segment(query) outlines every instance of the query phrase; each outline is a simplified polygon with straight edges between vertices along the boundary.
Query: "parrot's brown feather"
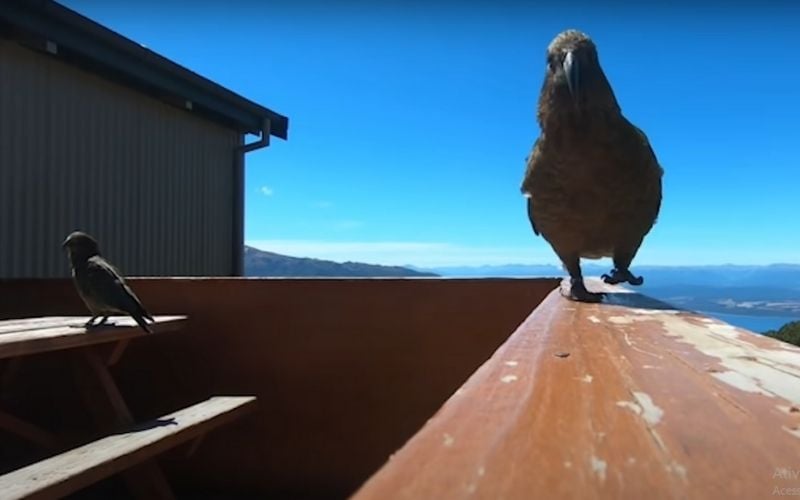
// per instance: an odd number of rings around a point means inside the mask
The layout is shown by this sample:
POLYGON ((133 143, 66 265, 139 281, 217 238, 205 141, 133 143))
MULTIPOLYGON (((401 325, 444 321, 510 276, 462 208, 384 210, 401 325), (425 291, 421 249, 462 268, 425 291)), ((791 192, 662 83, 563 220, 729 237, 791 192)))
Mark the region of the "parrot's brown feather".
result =
MULTIPOLYGON (((537 116, 542 131, 529 157, 521 189, 528 197, 528 215, 535 232, 549 242, 569 272, 574 286, 583 287, 579 258, 613 257, 615 266, 611 280, 637 282, 628 269, 644 238, 656 221, 662 200, 661 181, 663 172, 644 133, 623 117, 612 90, 600 66, 594 44, 587 36, 575 31, 568 31, 557 36, 548 49, 548 68, 540 96, 537 116), (580 93, 572 92, 567 86, 562 64, 567 51, 580 65, 580 93)), ((597 297, 584 297, 593 301, 597 297)))

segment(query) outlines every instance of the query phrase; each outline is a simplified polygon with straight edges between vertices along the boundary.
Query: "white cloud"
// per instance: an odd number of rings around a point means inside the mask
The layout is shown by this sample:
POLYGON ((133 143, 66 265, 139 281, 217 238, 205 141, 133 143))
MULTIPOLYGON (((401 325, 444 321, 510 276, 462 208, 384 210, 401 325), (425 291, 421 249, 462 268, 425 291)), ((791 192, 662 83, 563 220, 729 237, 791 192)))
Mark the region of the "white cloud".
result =
POLYGON ((260 193, 264 195, 264 196, 271 197, 274 193, 273 189, 268 186, 264 185, 259 188, 260 193))
POLYGON ((245 244, 259 249, 293 256, 317 258, 336 261, 355 261, 375 264, 392 265, 412 265, 421 267, 491 265, 512 264, 555 264, 557 260, 549 247, 542 246, 520 247, 489 247, 458 245, 449 243, 433 242, 401 242, 393 241, 371 242, 348 241, 284 240, 250 240, 245 244))

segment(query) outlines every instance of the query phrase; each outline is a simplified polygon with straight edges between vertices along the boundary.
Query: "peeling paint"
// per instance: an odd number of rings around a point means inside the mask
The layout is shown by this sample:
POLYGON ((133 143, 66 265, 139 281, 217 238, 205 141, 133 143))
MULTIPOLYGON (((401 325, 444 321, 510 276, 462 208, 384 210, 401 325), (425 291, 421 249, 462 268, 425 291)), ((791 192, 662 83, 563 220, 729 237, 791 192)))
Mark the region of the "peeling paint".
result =
POLYGON ((484 476, 485 472, 485 468, 482 466, 478 468, 477 471, 478 476, 484 476))
POLYGON ((642 315, 663 315, 661 314, 677 315, 681 313, 681 311, 677 310, 652 309, 636 308, 630 308, 629 311, 635 314, 642 315))
POLYGON ((629 409, 638 415, 641 415, 643 409, 639 405, 631 401, 617 401, 616 404, 617 406, 629 409))
POLYGON ((443 445, 446 447, 450 447, 454 444, 455 440, 453 436, 449 435, 448 433, 444 433, 443 436, 443 445))
POLYGON ((657 425, 661 420, 664 413, 662 409, 653 403, 652 399, 647 393, 634 391, 632 393, 642 411, 642 416, 646 422, 652 426, 657 425))
POLYGON ((513 367, 514 367, 518 365, 518 362, 513 360, 509 360, 511 361, 507 361, 504 363, 506 366, 513 367))
POLYGON ((647 351, 638 347, 631 341, 629 336, 627 332, 625 332, 623 337, 625 342, 631 349, 644 354, 654 357, 658 359, 663 359, 663 356, 657 354, 652 352, 647 351))
POLYGON ((782 429, 797 438, 800 438, 800 428, 794 428, 794 429, 783 426, 782 429))
POLYGON ((601 320, 597 317, 593 315, 591 315, 587 317, 588 320, 594 323, 601 323, 601 320))
POLYGON ((666 467, 667 470, 681 478, 684 482, 687 481, 687 471, 686 467, 678 463, 673 461, 671 464, 666 467))
POLYGON ((563 464, 565 468, 572 468, 572 462, 570 461, 565 461, 563 464))
POLYGON ((627 465, 632 465, 636 464, 637 461, 636 458, 632 457, 628 457, 628 458, 626 461, 627 465))
POLYGON ((605 481, 606 478, 607 464, 604 460, 594 456, 590 458, 591 467, 593 471, 598 477, 601 481, 605 481))
POLYGON ((501 380, 504 383, 510 383, 515 381, 519 378, 515 375, 511 374, 502 377, 501 380))
POLYGON ((732 325, 727 324, 723 323, 718 323, 714 322, 716 323, 709 324, 708 328, 717 333, 722 332, 734 332, 738 329, 732 325))
POLYGON ((769 396, 772 395, 757 384, 755 380, 740 373, 732 371, 727 371, 723 372, 712 373, 713 377, 734 387, 742 391, 761 394, 769 396))
POLYGON ((613 316, 608 320, 618 324, 629 324, 635 321, 659 321, 663 326, 665 335, 678 341, 689 345, 701 353, 717 359, 724 371, 712 374, 716 379, 734 388, 748 392, 783 398, 794 404, 800 404, 800 351, 792 347, 777 346, 771 347, 763 347, 750 342, 747 338, 754 334, 720 322, 698 324, 691 322, 688 318, 698 321, 703 319, 696 316, 679 315, 679 311, 652 310, 645 314, 639 311, 625 316, 613 316))
POLYGON ((581 377, 577 379, 585 383, 592 383, 593 379, 593 376, 589 374, 587 374, 582 377, 581 377))
POLYGON ((616 402, 617 406, 631 410, 645 421, 647 425, 647 430, 658 447, 669 456, 669 452, 663 440, 659 434, 654 428, 661 420, 665 412, 653 402, 651 397, 647 393, 636 391, 632 391, 631 393, 636 401, 620 401, 616 402))
POLYGON ((621 316, 610 316, 608 319, 611 323, 623 325, 624 324, 631 324, 636 320, 631 317, 621 316))
POLYGON ((647 428, 653 439, 657 445, 663 452, 668 453, 668 450, 665 443, 657 431, 656 431, 651 427, 647 428))

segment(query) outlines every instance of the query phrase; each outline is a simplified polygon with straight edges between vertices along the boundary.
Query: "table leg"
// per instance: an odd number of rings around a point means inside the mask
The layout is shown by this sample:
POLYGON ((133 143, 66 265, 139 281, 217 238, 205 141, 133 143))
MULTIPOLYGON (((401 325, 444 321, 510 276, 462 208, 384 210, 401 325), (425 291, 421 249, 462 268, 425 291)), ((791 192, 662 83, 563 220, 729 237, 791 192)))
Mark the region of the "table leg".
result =
POLYGON ((21 437, 46 449, 53 449, 57 447, 57 439, 54 435, 39 427, 3 411, 0 409, 0 429, 4 430, 21 437))
MULTIPOLYGON (((55 435, 33 424, 4 411, 0 409, 0 429, 7 431, 42 447, 46 449, 53 449, 57 447, 57 439, 55 435)), ((16 377, 23 358, 12 358, 7 360, 0 375, 0 396, 4 396, 16 377)))
MULTIPOLYGON (((102 394, 111 407, 115 422, 115 427, 128 427, 134 425, 134 419, 118 387, 110 373, 107 365, 95 349, 90 348, 82 350, 82 355, 90 368, 92 373, 100 385, 102 394)), ((156 460, 152 460, 133 468, 123 474, 127 484, 137 498, 146 499, 164 499, 174 500, 174 496, 156 460)), ((86 398, 90 408, 100 420, 104 420, 103 416, 97 413, 100 409, 96 408, 97 396, 97 390, 81 384, 82 388, 89 390, 86 398)))
POLYGON ((131 339, 125 339, 120 341, 119 341, 114 345, 113 350, 107 362, 107 366, 114 366, 118 362, 128 345, 131 339))

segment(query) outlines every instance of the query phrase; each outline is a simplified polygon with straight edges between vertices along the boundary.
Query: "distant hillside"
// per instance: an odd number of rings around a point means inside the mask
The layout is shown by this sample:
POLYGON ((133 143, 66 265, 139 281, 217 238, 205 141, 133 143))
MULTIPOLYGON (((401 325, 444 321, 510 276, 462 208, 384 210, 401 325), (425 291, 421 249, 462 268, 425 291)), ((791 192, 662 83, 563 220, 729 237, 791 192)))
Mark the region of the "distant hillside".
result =
MULTIPOLYGON (((790 264, 775 264, 763 266, 721 265, 709 266, 634 266, 632 271, 645 277, 645 284, 634 289, 639 292, 683 308, 710 313, 745 315, 750 316, 800 318, 800 265, 790 264)), ((434 268, 429 270, 450 277, 560 277, 566 275, 562 268, 551 265, 535 265, 510 264, 495 266, 455 267, 434 268)), ((598 276, 609 271, 609 266, 585 261, 583 265, 584 276, 598 276)))
MULTIPOLYGON (((800 289, 800 265, 792 264, 775 264, 763 266, 724 265, 704 266, 639 266, 634 263, 633 272, 645 276, 646 283, 657 287, 693 285, 716 287, 732 287, 773 286, 792 289, 800 289)), ((545 265, 507 264, 503 265, 484 266, 442 267, 428 269, 414 268, 423 271, 429 271, 450 277, 514 277, 565 276, 562 266, 545 265)), ((584 276, 598 276, 609 271, 610 263, 605 265, 585 261, 582 265, 584 276)))
POLYGON ((785 342, 800 346, 800 320, 786 324, 777 330, 772 330, 765 332, 765 335, 776 338, 785 342))
POLYGON ((249 246, 245 246, 245 275, 256 277, 437 277, 436 273, 412 270, 403 267, 375 265, 355 262, 349 262, 339 263, 331 261, 317 259, 293 257, 260 250, 249 246))
POLYGON ((721 313, 742 314, 754 316, 783 316, 800 318, 800 289, 776 286, 770 286, 766 284, 759 286, 725 286, 685 285, 669 285, 665 286, 647 285, 638 288, 637 291, 680 307, 712 313, 721 313))

